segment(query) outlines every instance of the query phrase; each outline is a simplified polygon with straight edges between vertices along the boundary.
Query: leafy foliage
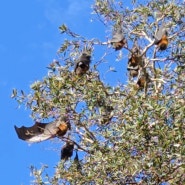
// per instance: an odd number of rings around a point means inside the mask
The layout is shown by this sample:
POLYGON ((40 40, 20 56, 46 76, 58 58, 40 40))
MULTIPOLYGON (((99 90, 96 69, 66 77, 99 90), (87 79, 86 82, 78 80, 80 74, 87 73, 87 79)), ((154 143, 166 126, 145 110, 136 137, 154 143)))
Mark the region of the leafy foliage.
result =
MULTIPOLYGON (((80 151, 82 158, 80 161, 71 160, 59 162, 53 177, 46 177, 44 171, 44 167, 39 170, 32 168, 35 178, 35 184, 127 184, 160 184, 164 182, 171 184, 182 184, 185 180, 185 104, 185 16, 184 3, 177 1, 159 0, 155 1, 151 0, 147 2, 135 0, 129 5, 121 1, 111 0, 96 0, 93 6, 93 12, 97 20, 102 22, 105 27, 109 26, 122 25, 124 37, 127 39, 127 43, 117 56, 122 61, 126 56, 124 52, 131 53, 134 41, 136 38, 141 49, 141 55, 143 62, 141 72, 149 74, 149 79, 143 88, 138 88, 137 81, 139 77, 129 79, 128 83, 124 80, 115 86, 108 85, 110 81, 103 82, 102 76, 105 72, 101 67, 105 62, 109 61, 110 53, 114 52, 110 46, 110 42, 104 42, 97 38, 93 38, 89 41, 84 37, 72 32, 65 24, 59 28, 62 34, 66 34, 70 38, 64 41, 60 48, 59 53, 61 56, 61 60, 52 62, 49 67, 48 75, 40 81, 37 81, 31 85, 32 92, 29 95, 22 91, 19 94, 15 89, 12 96, 20 103, 24 104, 31 110, 33 119, 37 119, 56 118, 64 114, 69 116, 72 128, 70 132, 70 138, 60 138, 63 140, 69 139, 74 141, 76 150, 80 151), (93 62, 94 66, 84 75, 79 77, 73 73, 75 63, 84 49, 90 49, 94 55, 93 62), (154 36, 159 27, 164 22, 168 32, 169 45, 165 51, 160 51, 154 44, 154 36), (96 58, 96 54, 100 47, 106 47, 107 49, 101 58, 96 58)), ((116 84, 118 79, 112 79, 116 84)), ((110 70, 110 74, 114 72, 110 70)))

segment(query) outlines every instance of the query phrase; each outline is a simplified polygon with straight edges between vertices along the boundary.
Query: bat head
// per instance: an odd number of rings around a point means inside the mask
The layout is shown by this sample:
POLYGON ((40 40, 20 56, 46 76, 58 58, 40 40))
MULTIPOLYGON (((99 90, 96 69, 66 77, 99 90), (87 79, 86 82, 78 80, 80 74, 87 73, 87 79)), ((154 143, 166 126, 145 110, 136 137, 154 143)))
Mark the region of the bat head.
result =
POLYGON ((84 64, 89 65, 91 61, 91 55, 87 52, 83 52, 81 56, 80 57, 79 61, 77 62, 82 62, 84 64))
POLYGON ((80 58, 77 62, 76 66, 75 67, 75 74, 80 76, 86 73, 89 69, 89 65, 91 61, 91 55, 87 52, 83 52, 81 56, 80 57, 80 58))
POLYGON ((71 130, 71 126, 70 121, 67 116, 64 116, 60 118, 56 123, 56 127, 58 128, 57 132, 57 136, 59 137, 63 136, 68 132, 66 131, 71 130))

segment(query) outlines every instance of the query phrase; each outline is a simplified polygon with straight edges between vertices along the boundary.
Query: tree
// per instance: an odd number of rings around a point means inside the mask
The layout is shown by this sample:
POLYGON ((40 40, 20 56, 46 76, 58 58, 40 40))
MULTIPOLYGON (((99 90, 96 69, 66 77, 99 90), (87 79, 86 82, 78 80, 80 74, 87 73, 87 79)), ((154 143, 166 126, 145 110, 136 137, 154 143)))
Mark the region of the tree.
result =
MULTIPOLYGON (((184 132, 185 126, 185 22, 185 14, 184 3, 180 1, 154 0, 140 2, 133 0, 127 8, 123 1, 109 0, 96 0, 93 6, 93 13, 106 29, 110 26, 113 32, 112 40, 102 41, 104 39, 94 38, 90 40, 72 31, 65 25, 60 26, 60 32, 69 38, 63 42, 59 50, 60 60, 52 62, 49 67, 49 73, 43 79, 32 84, 30 95, 23 92, 17 93, 17 89, 13 91, 13 96, 17 101, 30 109, 34 120, 55 119, 64 115, 69 118, 71 126, 68 134, 59 139, 64 142, 73 141, 76 152, 76 159, 60 160, 53 177, 48 177, 43 173, 44 167, 39 170, 33 167, 32 171, 35 176, 35 184, 82 184, 161 184, 165 183, 182 185, 185 180, 185 136, 184 132), (107 62, 115 64, 118 59, 128 70, 129 78, 120 82, 114 81, 115 86, 110 85, 108 80, 103 81, 103 76, 106 71, 102 66, 107 62), (74 73, 75 63, 78 63, 83 53, 93 56, 93 65, 85 66, 84 74, 74 73), (162 38, 158 38, 160 29, 167 37, 167 48, 160 48, 159 42, 162 38), (101 58, 96 57, 99 48, 107 48, 101 58), (118 48, 114 43, 122 41, 118 48), (123 35, 119 41, 119 34, 123 35), (80 161, 77 157, 80 152, 80 161)), ((116 71, 110 67, 109 74, 111 75, 116 71)))

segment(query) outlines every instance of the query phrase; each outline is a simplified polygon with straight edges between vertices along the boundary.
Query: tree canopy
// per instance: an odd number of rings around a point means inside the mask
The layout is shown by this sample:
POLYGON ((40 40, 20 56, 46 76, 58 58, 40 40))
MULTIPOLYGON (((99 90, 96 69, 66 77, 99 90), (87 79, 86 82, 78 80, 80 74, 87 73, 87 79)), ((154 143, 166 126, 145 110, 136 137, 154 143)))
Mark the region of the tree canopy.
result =
MULTIPOLYGON (((28 94, 22 91, 13 90, 12 97, 31 110, 32 120, 54 120, 64 116, 68 117, 71 127, 67 134, 59 138, 62 143, 73 142, 74 146, 73 152, 77 156, 59 162, 52 177, 44 176, 44 167, 39 170, 33 167, 32 171, 35 177, 35 184, 91 184, 160 184, 164 183, 181 185, 185 180, 185 62, 185 3, 179 0, 158 0, 125 2, 117 0, 95 0, 92 8, 94 20, 101 22, 106 34, 104 38, 93 38, 89 39, 74 32, 66 25, 62 24, 59 28, 65 39, 58 52, 60 57, 49 65, 47 74, 42 80, 34 82, 31 86, 31 90, 28 94), (117 71, 112 67, 107 71, 105 67, 117 65, 116 61, 120 62, 124 67, 125 78, 120 81, 116 78, 105 79, 105 73, 112 75, 117 71), (159 43, 165 34, 166 43, 163 48, 159 43), (84 72, 75 72, 78 66, 84 72), (119 42, 119 46, 114 44, 119 42)), ((98 28, 94 28, 95 33, 98 28)))

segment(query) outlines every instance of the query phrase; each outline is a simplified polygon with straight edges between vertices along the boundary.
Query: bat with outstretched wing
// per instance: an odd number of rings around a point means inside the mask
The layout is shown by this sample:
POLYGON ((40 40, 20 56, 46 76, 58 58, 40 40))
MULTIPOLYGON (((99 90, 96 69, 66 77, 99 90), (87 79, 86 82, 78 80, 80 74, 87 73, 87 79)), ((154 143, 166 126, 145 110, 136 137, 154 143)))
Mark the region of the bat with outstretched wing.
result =
POLYGON ((69 121, 67 121, 63 119, 64 120, 59 120, 48 123, 45 123, 35 122, 34 126, 28 127, 23 126, 19 128, 15 125, 14 127, 19 139, 32 143, 44 141, 55 137, 59 137, 64 136, 70 127, 70 125, 69 121))

